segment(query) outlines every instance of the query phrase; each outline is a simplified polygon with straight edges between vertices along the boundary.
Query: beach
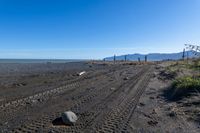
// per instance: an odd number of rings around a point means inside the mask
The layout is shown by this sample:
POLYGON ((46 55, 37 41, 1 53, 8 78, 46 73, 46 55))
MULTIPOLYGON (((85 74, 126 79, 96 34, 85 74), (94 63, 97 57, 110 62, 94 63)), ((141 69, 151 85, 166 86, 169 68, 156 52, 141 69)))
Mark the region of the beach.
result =
MULTIPOLYGON (((158 131, 158 129, 165 131, 176 131, 178 132, 185 131, 184 125, 176 129, 166 128, 164 122, 168 121, 170 123, 173 119, 164 115, 168 113, 167 111, 159 116, 159 109, 156 110, 154 115, 148 115, 153 110, 164 104, 164 105, 168 104, 157 96, 159 91, 155 90, 167 84, 158 80, 158 76, 160 69, 156 69, 157 65, 154 63, 117 62, 88 61, 84 61, 82 62, 60 63, 27 63, 23 64, 17 63, 4 63, 0 64, 0 84, 0 131, 3 132, 87 132, 121 132, 158 131), (65 125, 61 119, 61 113, 71 110, 77 115, 78 119, 75 125, 65 125), (161 118, 165 118, 165 121, 161 118), (149 92, 153 90, 150 94, 149 92), (160 103, 156 101, 161 101, 160 103)), ((169 106, 165 106, 161 109, 167 109, 169 106)), ((174 123, 174 127, 181 125, 174 123)))

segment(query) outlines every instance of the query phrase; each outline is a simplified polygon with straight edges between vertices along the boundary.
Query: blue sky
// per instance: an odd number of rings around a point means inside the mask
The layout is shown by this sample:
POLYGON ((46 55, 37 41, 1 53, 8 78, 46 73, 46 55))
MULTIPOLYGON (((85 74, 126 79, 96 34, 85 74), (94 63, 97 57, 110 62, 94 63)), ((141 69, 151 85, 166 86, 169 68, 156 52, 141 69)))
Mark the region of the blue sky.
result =
POLYGON ((189 43, 200 44, 200 0, 0 0, 0 58, 42 58, 87 59, 100 59, 107 56, 137 53, 154 53, 163 52, 167 53, 174 52, 178 52, 182 50, 185 43, 189 43))

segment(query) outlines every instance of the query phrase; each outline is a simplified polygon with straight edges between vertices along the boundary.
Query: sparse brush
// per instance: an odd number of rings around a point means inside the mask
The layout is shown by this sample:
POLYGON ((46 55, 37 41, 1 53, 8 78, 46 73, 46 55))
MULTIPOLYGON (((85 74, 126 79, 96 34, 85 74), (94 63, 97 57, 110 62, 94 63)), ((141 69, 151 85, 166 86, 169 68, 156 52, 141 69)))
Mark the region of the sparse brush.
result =
POLYGON ((170 79, 168 80, 173 79, 177 76, 177 72, 180 70, 170 67, 166 67, 166 69, 165 70, 160 72, 160 75, 165 79, 170 79))
POLYGON ((190 66, 187 68, 198 70, 200 67, 200 59, 196 59, 192 61, 191 64, 187 65, 190 66))
POLYGON ((190 77, 189 76, 185 77, 179 78, 173 81, 171 89, 172 89, 172 98, 177 99, 179 99, 185 96, 189 96, 190 94, 195 92, 199 93, 200 91, 200 78, 198 77, 190 77))

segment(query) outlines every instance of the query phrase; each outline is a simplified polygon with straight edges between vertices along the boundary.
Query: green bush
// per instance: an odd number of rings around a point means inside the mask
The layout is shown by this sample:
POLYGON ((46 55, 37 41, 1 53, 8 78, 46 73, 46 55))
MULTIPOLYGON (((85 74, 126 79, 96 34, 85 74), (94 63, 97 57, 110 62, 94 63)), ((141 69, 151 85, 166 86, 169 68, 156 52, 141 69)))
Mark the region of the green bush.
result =
POLYGON ((194 78, 196 77, 190 77, 189 76, 185 77, 179 78, 173 81, 171 89, 172 89, 172 97, 175 98, 180 98, 184 96, 187 96, 194 92, 200 92, 200 78, 198 77, 194 78))

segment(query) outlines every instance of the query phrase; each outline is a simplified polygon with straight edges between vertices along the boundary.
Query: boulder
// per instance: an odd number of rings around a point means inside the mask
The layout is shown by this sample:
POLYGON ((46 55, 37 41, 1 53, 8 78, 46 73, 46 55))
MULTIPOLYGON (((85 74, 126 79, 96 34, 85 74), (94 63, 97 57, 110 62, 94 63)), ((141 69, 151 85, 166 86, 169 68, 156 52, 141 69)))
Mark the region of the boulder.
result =
POLYGON ((62 117, 62 121, 66 124, 69 125, 73 125, 71 124, 77 123, 75 122, 79 119, 78 118, 75 113, 74 113, 71 111, 65 111, 67 112, 63 112, 61 116, 62 117))

